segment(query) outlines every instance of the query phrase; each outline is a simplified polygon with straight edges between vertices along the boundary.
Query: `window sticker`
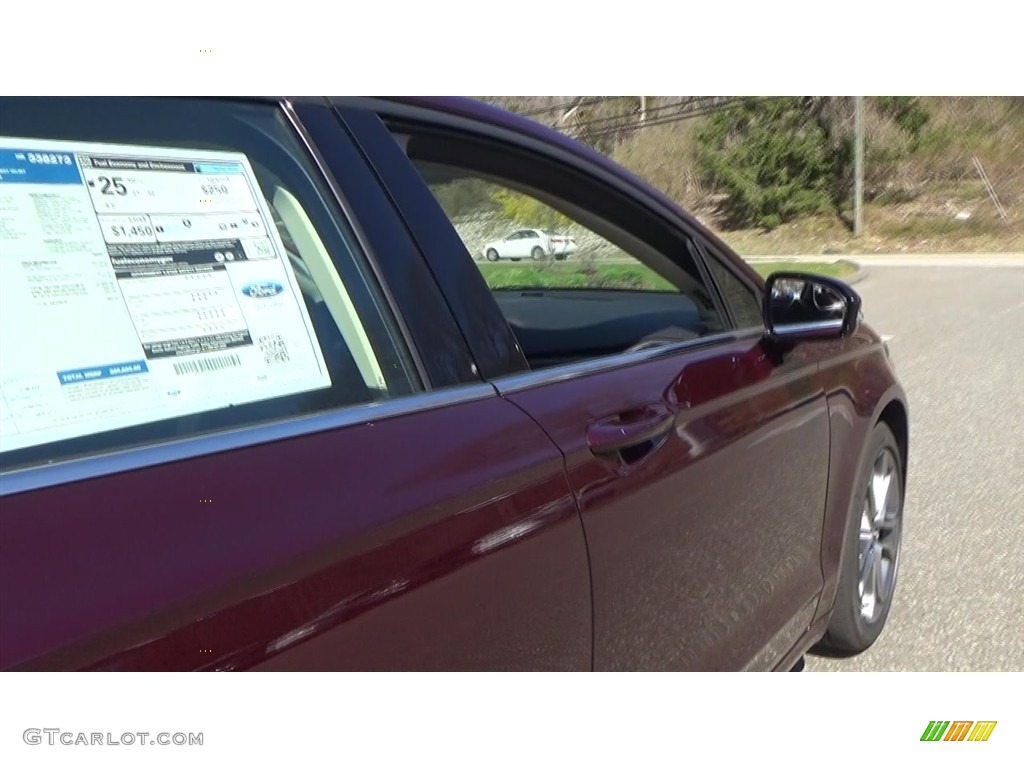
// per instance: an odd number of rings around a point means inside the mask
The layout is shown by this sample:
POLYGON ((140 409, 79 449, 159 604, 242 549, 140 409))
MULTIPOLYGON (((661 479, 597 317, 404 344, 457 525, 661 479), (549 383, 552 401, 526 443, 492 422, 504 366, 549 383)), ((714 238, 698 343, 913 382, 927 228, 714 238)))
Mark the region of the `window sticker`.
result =
POLYGON ((247 157, 240 153, 0 137, 0 451, 9 451, 143 423, 329 387, 331 381, 291 265, 247 157))

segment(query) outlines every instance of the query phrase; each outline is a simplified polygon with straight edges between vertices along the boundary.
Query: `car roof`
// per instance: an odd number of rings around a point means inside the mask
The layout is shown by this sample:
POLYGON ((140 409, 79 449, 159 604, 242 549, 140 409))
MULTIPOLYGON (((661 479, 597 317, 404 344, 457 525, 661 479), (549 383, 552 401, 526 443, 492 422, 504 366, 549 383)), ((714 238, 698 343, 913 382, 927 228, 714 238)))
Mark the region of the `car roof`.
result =
MULTIPOLYGON (((582 142, 526 117, 496 106, 469 97, 405 96, 374 98, 379 103, 392 104, 398 107, 409 107, 432 111, 442 116, 465 119, 496 128, 508 130, 572 154, 589 163, 597 166, 664 205, 696 226, 704 228, 693 216, 665 194, 628 170, 582 142)), ((347 98, 342 98, 337 101, 352 101, 347 98)))
MULTIPOLYGON (((400 117, 401 112, 409 109, 433 112, 439 116, 472 121, 482 125, 511 131, 573 155, 600 168, 668 209, 704 234, 705 238, 719 249, 730 253, 732 249, 713 232, 663 192, 585 144, 526 117, 473 98, 456 96, 307 97, 255 97, 259 100, 329 103, 341 106, 367 102, 375 104, 380 112, 394 111, 393 117, 400 117), (395 110, 386 109, 390 104, 395 110)), ((738 258, 742 270, 758 282, 764 282, 758 274, 738 258)))
MULTIPOLYGON (((585 144, 526 117, 473 98, 457 96, 394 96, 372 97, 336 96, 248 96, 222 97, 210 96, 205 98, 263 102, 328 103, 340 106, 361 102, 370 102, 382 107, 389 105, 430 111, 442 116, 465 119, 493 127, 512 131, 570 153, 597 166, 648 195, 698 227, 703 227, 694 217, 661 191, 585 144)), ((712 233, 708 233, 721 245, 725 245, 712 233)))
POLYGON ((467 97, 385 97, 380 101, 428 110, 453 117, 466 119, 495 127, 513 131, 522 135, 563 149, 591 162, 598 162, 608 170, 621 176, 624 171, 636 183, 647 186, 644 182, 585 144, 531 119, 491 104, 467 97))

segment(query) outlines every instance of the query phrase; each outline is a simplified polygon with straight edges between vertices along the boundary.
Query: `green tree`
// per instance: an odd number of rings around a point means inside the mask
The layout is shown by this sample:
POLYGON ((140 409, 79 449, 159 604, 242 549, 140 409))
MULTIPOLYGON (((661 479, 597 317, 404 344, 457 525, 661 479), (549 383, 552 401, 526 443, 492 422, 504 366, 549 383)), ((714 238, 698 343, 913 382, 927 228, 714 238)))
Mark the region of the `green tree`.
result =
POLYGON ((491 195, 491 199, 498 207, 504 217, 524 226, 546 229, 563 229, 573 224, 572 220, 558 211, 531 197, 505 188, 494 189, 491 195))
POLYGON ((912 137, 913 148, 916 148, 920 140, 922 130, 929 119, 929 115, 917 97, 899 96, 887 96, 885 97, 877 97, 877 104, 881 114, 893 120, 898 126, 912 137))
POLYGON ((704 122, 697 134, 698 164, 707 181, 726 194, 723 209, 730 226, 755 225, 769 230, 799 215, 833 210, 838 202, 838 184, 849 161, 850 143, 834 139, 822 100, 811 97, 783 97, 779 98, 749 98, 732 107, 712 114, 704 122))

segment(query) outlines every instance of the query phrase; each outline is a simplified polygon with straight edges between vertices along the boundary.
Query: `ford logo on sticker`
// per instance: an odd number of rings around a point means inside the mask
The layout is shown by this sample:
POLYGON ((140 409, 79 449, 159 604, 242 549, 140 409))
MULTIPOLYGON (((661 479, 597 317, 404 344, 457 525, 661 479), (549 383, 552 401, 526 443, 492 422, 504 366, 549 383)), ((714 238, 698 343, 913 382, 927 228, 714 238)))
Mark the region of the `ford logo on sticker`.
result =
POLYGON ((276 296, 284 292, 284 286, 276 282, 269 281, 251 282, 242 288, 242 293, 251 298, 266 298, 276 296))

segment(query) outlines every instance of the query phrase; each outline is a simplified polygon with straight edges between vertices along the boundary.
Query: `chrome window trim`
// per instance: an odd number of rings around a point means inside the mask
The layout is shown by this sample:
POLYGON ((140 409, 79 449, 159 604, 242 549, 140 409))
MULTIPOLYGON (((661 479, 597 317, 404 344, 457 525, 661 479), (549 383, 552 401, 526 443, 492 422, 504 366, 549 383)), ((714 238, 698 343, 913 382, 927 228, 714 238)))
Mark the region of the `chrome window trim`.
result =
POLYGON ((247 426, 230 430, 69 460, 49 465, 28 467, 0 474, 0 497, 180 461, 358 425, 480 400, 495 396, 495 389, 490 384, 479 383, 426 392, 309 415, 287 420, 247 426))
POLYGON ((776 326, 772 329, 772 334, 780 338, 785 338, 791 335, 797 335, 809 332, 827 331, 832 332, 842 330, 845 321, 841 319, 836 320, 830 320, 788 324, 776 326))
POLYGON ((765 331, 759 327, 737 331, 729 331, 647 349, 624 353, 523 373, 517 373, 493 379, 493 383, 499 394, 505 395, 548 384, 556 383, 646 362, 714 345, 762 337, 765 331))

